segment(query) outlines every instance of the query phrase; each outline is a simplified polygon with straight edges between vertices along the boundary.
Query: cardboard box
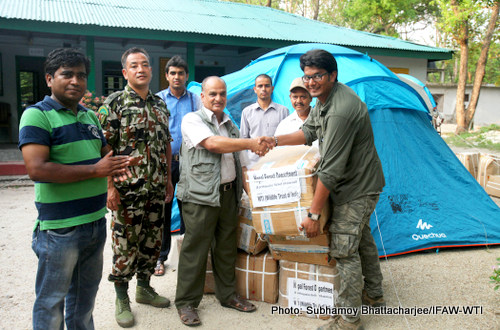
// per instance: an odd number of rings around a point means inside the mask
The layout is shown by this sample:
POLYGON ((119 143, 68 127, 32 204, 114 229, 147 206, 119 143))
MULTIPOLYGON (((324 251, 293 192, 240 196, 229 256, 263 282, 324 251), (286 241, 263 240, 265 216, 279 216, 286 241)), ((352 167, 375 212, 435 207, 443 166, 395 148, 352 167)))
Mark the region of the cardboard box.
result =
POLYGON ((338 290, 340 286, 340 276, 335 266, 325 266, 294 262, 285 260, 279 260, 280 268, 279 293, 278 304, 282 307, 286 308, 291 307, 298 308, 302 311, 299 315, 316 318, 327 319, 332 315, 318 314, 315 308, 321 306, 330 310, 335 306, 335 302, 338 296, 338 290))
POLYGON ((480 153, 478 152, 462 152, 460 153, 456 153, 456 156, 471 174, 476 180, 477 178, 479 165, 480 153))
MULTIPOLYGON (((254 228, 258 233, 276 235, 301 235, 300 224, 307 215, 311 205, 317 179, 315 172, 319 163, 320 156, 318 148, 306 146, 288 146, 274 149, 265 156, 260 158, 258 162, 246 173, 246 179, 258 182, 254 187, 250 186, 250 201, 252 208, 252 219, 254 228), (279 197, 287 194, 296 196, 288 190, 286 186, 279 188, 280 183, 287 181, 288 177, 280 177, 278 171, 287 171, 284 169, 291 169, 296 172, 297 176, 289 176, 293 179, 298 177, 300 188, 300 197, 299 201, 286 202, 286 198, 279 197), (271 182, 275 182, 278 187, 275 191, 264 193, 260 190, 251 192, 258 187, 260 188, 271 182), (258 206, 252 198, 252 192, 258 200, 259 197, 273 205, 258 206), (265 173, 259 175, 255 173, 265 173)), ((329 205, 323 209, 320 221, 321 234, 330 214, 329 205)))
MULTIPOLYGON (((211 256, 210 249, 208 252, 207 264, 205 280, 204 293, 215 293, 215 281, 212 268, 211 256)), ((179 254, 180 254, 183 239, 184 238, 180 237, 177 240, 177 246, 179 254)))
POLYGON ((329 252, 329 244, 330 242, 328 233, 324 233, 312 238, 308 238, 305 236, 286 236, 268 235, 267 238, 269 242, 269 248, 274 259, 279 260, 285 260, 297 262, 329 266, 335 266, 336 262, 333 258, 330 261, 329 252))
POLYGON ((251 210, 249 206, 242 202, 242 206, 240 208, 238 218, 239 224, 237 230, 237 246, 242 250, 248 253, 254 254, 254 255, 259 253, 266 249, 268 244, 266 240, 264 239, 264 235, 257 233, 253 226, 251 210))
POLYGON ((477 180, 482 187, 486 189, 487 183, 491 176, 495 176, 500 175, 500 159, 492 155, 486 154, 481 154, 480 159, 478 173, 477 180))
POLYGON ((494 196, 498 198, 500 198, 500 175, 489 175, 487 179, 485 190, 489 195, 494 196))
POLYGON ((240 251, 237 258, 235 271, 236 279, 236 288, 237 294, 246 299, 258 301, 264 301, 272 304, 276 303, 278 296, 279 273, 278 268, 278 262, 272 258, 271 254, 267 252, 256 255, 251 255, 240 251))

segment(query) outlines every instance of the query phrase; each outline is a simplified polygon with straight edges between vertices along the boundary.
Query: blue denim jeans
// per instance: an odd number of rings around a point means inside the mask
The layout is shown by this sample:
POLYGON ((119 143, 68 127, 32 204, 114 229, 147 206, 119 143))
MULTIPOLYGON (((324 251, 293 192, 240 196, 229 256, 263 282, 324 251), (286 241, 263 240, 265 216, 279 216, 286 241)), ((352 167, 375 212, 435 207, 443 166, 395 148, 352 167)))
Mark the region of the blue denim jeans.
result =
POLYGON ((103 251, 106 238, 106 218, 86 224, 68 228, 40 231, 38 227, 33 234, 32 247, 39 260, 35 286, 36 298, 33 309, 33 329, 63 329, 63 315, 65 306, 65 321, 67 329, 94 329, 92 313, 99 284, 102 276, 103 264, 103 251))

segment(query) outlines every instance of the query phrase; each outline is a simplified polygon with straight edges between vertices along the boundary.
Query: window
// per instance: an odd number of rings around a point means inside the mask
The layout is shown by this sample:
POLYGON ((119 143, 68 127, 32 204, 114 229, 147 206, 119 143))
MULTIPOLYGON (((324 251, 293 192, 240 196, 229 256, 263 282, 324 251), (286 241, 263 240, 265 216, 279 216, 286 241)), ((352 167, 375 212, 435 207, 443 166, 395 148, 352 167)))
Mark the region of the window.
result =
POLYGON ((122 71, 122 67, 120 62, 109 62, 105 61, 102 63, 103 81, 103 95, 107 96, 113 93, 113 92, 122 90, 126 84, 125 78, 123 76, 122 71))

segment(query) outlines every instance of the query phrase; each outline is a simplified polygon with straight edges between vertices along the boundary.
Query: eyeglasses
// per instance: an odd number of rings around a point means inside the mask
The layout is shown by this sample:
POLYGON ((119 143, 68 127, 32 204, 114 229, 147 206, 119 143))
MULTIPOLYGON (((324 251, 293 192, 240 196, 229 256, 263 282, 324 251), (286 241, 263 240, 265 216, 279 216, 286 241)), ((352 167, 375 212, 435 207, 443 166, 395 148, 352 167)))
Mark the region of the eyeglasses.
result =
POLYGON ((318 73, 311 76, 307 75, 302 76, 302 79, 304 83, 309 82, 311 79, 317 82, 321 81, 323 77, 324 76, 328 74, 328 72, 325 72, 321 74, 318 73))

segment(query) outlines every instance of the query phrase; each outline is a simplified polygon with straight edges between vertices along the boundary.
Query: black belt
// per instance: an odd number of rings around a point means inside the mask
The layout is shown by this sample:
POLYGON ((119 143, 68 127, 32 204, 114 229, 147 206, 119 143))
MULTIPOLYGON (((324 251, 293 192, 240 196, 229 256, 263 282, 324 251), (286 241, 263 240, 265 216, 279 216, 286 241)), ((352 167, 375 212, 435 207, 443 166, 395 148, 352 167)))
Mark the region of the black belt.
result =
POLYGON ((177 161, 178 163, 180 158, 179 154, 173 154, 172 157, 172 161, 177 161))
POLYGON ((224 192, 225 192, 233 188, 234 185, 235 187, 235 181, 231 181, 233 182, 225 183, 220 185, 220 190, 224 192))

